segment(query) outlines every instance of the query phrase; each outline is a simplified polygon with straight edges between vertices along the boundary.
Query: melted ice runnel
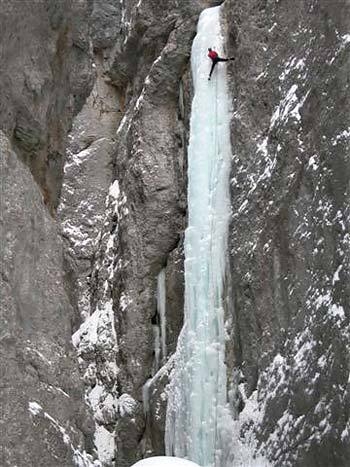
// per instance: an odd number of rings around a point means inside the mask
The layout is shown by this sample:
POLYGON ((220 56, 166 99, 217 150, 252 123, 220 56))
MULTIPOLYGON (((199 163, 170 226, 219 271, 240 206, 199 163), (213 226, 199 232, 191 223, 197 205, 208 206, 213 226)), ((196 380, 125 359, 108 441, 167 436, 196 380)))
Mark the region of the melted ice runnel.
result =
POLYGON ((174 368, 169 389, 165 440, 167 454, 187 458, 205 467, 224 466, 223 455, 224 451, 222 426, 226 411, 226 380, 224 329, 223 291, 226 261, 228 226, 230 210, 229 187, 229 178, 231 151, 230 140, 230 100, 227 89, 226 64, 218 63, 211 81, 207 81, 211 63, 207 57, 207 47, 214 47, 223 56, 223 40, 220 27, 220 7, 206 9, 200 16, 197 33, 193 43, 191 60, 194 88, 190 127, 190 139, 188 151, 188 175, 189 179, 188 194, 189 223, 185 236, 185 315, 184 326, 179 338, 174 368))

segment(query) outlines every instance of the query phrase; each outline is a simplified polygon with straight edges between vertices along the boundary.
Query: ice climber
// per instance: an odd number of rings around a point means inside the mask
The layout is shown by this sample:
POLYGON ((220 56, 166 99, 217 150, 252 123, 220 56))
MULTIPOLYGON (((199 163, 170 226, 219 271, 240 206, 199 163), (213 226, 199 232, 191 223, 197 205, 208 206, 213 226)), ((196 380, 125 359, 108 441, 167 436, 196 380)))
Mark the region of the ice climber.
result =
POLYGON ((218 55, 218 53, 210 48, 208 48, 208 57, 212 60, 212 64, 208 79, 209 81, 211 78, 211 76, 215 67, 218 62, 226 62, 230 60, 234 60, 234 58, 220 58, 218 55))

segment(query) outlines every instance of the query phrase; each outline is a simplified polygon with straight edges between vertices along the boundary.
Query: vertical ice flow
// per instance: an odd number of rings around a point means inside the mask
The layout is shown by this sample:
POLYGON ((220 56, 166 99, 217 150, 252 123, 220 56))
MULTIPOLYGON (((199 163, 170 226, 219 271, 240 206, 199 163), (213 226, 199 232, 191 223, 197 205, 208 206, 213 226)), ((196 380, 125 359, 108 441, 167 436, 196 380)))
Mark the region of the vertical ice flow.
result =
POLYGON ((159 326, 156 324, 152 326, 153 328, 154 351, 154 358, 152 372, 152 376, 159 370, 160 366, 160 355, 161 351, 160 344, 160 331, 159 326))
POLYGON ((164 364, 166 361, 166 303, 166 299, 165 276, 165 269, 162 269, 158 276, 157 283, 157 310, 159 315, 160 325, 161 347, 162 363, 164 364))
POLYGON ((149 398, 150 386, 152 382, 152 378, 149 378, 144 385, 142 390, 143 404, 144 414, 147 418, 149 411, 149 398))
POLYGON ((157 278, 157 313, 158 323, 153 325, 154 354, 154 358, 151 377, 145 383, 142 389, 144 413, 147 419, 149 410, 150 390, 153 376, 155 376, 160 368, 166 363, 166 302, 165 269, 162 269, 157 278))
POLYGON ((169 387, 165 441, 167 454, 188 458, 204 467, 225 466, 222 436, 223 417, 226 412, 226 379, 224 329, 223 293, 225 274, 228 226, 230 210, 229 187, 229 178, 231 151, 230 140, 230 100, 228 94, 226 76, 226 64, 220 63, 216 66, 212 80, 208 81, 210 63, 207 54, 207 47, 215 47, 219 54, 223 56, 223 42, 220 25, 220 6, 206 10, 201 14, 192 48, 191 63, 194 87, 190 126, 190 138, 188 152, 188 199, 189 219, 185 237, 185 313, 184 326, 179 338, 174 368, 169 387))

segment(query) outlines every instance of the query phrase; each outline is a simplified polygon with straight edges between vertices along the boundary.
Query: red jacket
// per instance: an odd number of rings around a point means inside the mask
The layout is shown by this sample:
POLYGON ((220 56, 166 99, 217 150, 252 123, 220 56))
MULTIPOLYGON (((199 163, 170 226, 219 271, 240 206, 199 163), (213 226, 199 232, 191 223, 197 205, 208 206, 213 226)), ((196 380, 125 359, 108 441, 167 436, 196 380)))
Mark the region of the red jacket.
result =
POLYGON ((214 60, 218 57, 218 53, 213 50, 211 50, 210 52, 209 50, 208 57, 211 58, 213 60, 214 60))

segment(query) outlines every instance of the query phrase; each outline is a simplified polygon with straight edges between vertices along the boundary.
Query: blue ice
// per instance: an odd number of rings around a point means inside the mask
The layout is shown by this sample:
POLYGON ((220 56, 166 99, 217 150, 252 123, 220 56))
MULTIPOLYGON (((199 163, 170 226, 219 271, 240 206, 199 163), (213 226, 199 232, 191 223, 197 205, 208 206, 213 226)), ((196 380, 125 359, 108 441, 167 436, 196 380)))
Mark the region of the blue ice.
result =
POLYGON ((185 233, 185 310, 184 325, 179 338, 169 390, 165 438, 167 454, 189 459, 204 467, 223 466, 220 459, 224 450, 220 420, 227 404, 226 387, 225 347, 223 293, 226 265, 228 228, 230 209, 229 181, 231 154, 230 135, 230 103, 226 75, 226 63, 217 64, 211 81, 207 81, 211 64, 207 56, 208 47, 215 48, 219 55, 223 55, 223 40, 220 24, 220 7, 203 10, 200 17, 191 55, 191 64, 194 88, 190 125, 190 137, 188 151, 188 205, 189 213, 188 226, 185 233))

